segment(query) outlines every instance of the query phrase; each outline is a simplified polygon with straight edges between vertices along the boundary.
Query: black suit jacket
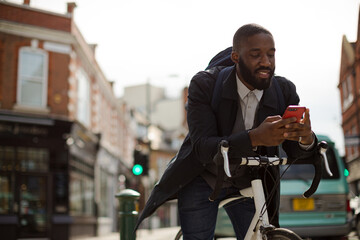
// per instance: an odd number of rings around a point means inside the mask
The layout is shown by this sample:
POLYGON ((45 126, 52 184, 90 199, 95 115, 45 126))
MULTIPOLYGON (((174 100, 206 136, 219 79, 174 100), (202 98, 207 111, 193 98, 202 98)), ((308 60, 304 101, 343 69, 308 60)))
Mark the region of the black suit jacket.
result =
MULTIPOLYGON (((211 101, 217 75, 223 67, 216 67, 206 71, 202 71, 195 75, 191 81, 189 88, 187 118, 189 128, 189 132, 184 141, 178 153, 170 162, 166 170, 160 180, 155 186, 138 220, 136 227, 137 228, 143 219, 151 215, 160 205, 169 200, 176 198, 177 193, 180 189, 202 173, 207 164, 211 163, 213 158, 217 151, 219 142, 224 139, 228 140, 230 146, 229 157, 251 156, 259 154, 253 151, 248 133, 243 131, 232 134, 232 130, 235 122, 238 107, 238 98, 235 66, 231 74, 224 80, 218 111, 215 113, 211 107, 211 101)), ((284 109, 279 109, 278 99, 274 85, 272 83, 269 88, 265 90, 262 98, 259 104, 259 108, 256 117, 255 126, 259 125, 267 116, 282 115, 284 109)), ((275 77, 272 81, 277 81, 283 93, 285 105, 297 105, 299 101, 295 86, 291 81, 281 77, 275 77)), ((283 142, 283 147, 289 157, 297 157, 303 155, 310 155, 313 153, 302 150, 299 146, 297 142, 289 141, 283 142)), ((260 154, 274 155, 277 151, 277 147, 259 147, 260 154)), ((277 197, 273 199, 269 212, 271 217, 271 211, 275 212, 279 203, 278 199, 279 193, 279 188, 277 192, 277 197)), ((274 168, 273 175, 278 175, 278 170, 274 168)), ((277 221, 276 217, 275 226, 277 221)))

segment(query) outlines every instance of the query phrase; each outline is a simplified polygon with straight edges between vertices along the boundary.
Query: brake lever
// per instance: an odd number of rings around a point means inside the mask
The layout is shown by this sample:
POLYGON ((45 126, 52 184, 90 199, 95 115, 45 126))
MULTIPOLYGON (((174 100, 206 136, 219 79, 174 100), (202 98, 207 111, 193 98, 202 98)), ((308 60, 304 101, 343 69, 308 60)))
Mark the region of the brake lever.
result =
POLYGON ((221 146, 221 153, 223 157, 224 163, 224 170, 227 176, 230 177, 231 177, 231 173, 230 171, 228 155, 229 145, 227 141, 223 140, 222 140, 220 144, 221 146))
POLYGON ((328 146, 328 145, 325 141, 321 141, 319 145, 320 149, 321 150, 319 150, 323 159, 325 166, 325 168, 329 176, 333 176, 333 174, 330 169, 326 153, 328 146))

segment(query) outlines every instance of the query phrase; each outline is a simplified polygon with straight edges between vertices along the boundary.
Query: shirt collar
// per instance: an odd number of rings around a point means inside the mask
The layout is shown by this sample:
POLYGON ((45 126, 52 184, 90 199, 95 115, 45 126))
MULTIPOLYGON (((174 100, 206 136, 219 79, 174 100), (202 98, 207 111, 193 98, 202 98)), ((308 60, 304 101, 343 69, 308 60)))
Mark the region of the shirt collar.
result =
MULTIPOLYGON (((237 75, 238 74, 234 74, 236 75, 237 87, 237 91, 241 99, 244 100, 244 99, 251 90, 247 88, 247 86, 242 83, 242 82, 237 75)), ((254 89, 252 92, 254 93, 258 101, 260 101, 263 94, 263 90, 254 89)))

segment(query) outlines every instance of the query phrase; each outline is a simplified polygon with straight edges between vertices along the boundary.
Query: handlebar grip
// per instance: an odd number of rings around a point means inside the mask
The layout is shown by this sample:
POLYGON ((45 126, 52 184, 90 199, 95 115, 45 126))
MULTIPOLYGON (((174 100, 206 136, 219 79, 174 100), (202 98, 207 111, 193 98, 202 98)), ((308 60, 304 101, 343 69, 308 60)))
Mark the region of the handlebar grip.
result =
POLYGON ((325 153, 328 147, 328 143, 326 141, 322 141, 318 143, 318 147, 320 151, 325 151, 325 153))
POLYGON ((220 146, 223 147, 228 148, 229 146, 229 144, 227 140, 221 140, 220 142, 220 146))
POLYGON ((321 162, 322 158, 322 152, 326 152, 328 145, 326 141, 320 141, 317 146, 317 150, 315 158, 315 160, 313 163, 315 170, 314 178, 310 187, 303 195, 304 198, 308 198, 314 194, 317 189, 321 179, 322 173, 322 166, 321 162))
POLYGON ((318 160, 313 164, 315 169, 315 174, 311 185, 309 189, 305 192, 304 192, 303 196, 304 198, 308 198, 313 195, 316 191, 320 182, 322 173, 321 161, 318 160))

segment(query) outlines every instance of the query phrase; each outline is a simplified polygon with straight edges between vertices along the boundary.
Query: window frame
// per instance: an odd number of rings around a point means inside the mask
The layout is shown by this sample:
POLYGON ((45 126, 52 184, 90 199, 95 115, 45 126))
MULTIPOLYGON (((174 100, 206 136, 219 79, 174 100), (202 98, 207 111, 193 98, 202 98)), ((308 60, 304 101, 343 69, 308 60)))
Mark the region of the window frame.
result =
POLYGON ((353 92, 352 79, 351 75, 348 75, 342 83, 342 95, 343 95, 342 99, 343 103, 343 111, 347 110, 352 103, 354 99, 353 92))
POLYGON ((18 106, 30 108, 34 108, 45 109, 47 106, 48 83, 48 52, 44 50, 38 48, 26 47, 21 47, 19 50, 18 58, 17 79, 17 94, 16 101, 18 106), (42 84, 42 90, 41 103, 39 106, 31 105, 26 104, 22 98, 23 89, 22 86, 23 80, 28 81, 30 80, 25 80, 23 74, 21 73, 23 68, 22 61, 22 53, 41 54, 44 60, 43 63, 44 65, 42 74, 42 78, 38 78, 35 81, 33 76, 30 76, 32 82, 38 82, 42 84))
POLYGON ((85 69, 80 68, 76 73, 77 89, 77 103, 76 116, 77 120, 86 126, 89 127, 91 122, 91 85, 90 79, 88 75, 84 70, 85 69), (85 92, 85 95, 81 94, 85 92))

